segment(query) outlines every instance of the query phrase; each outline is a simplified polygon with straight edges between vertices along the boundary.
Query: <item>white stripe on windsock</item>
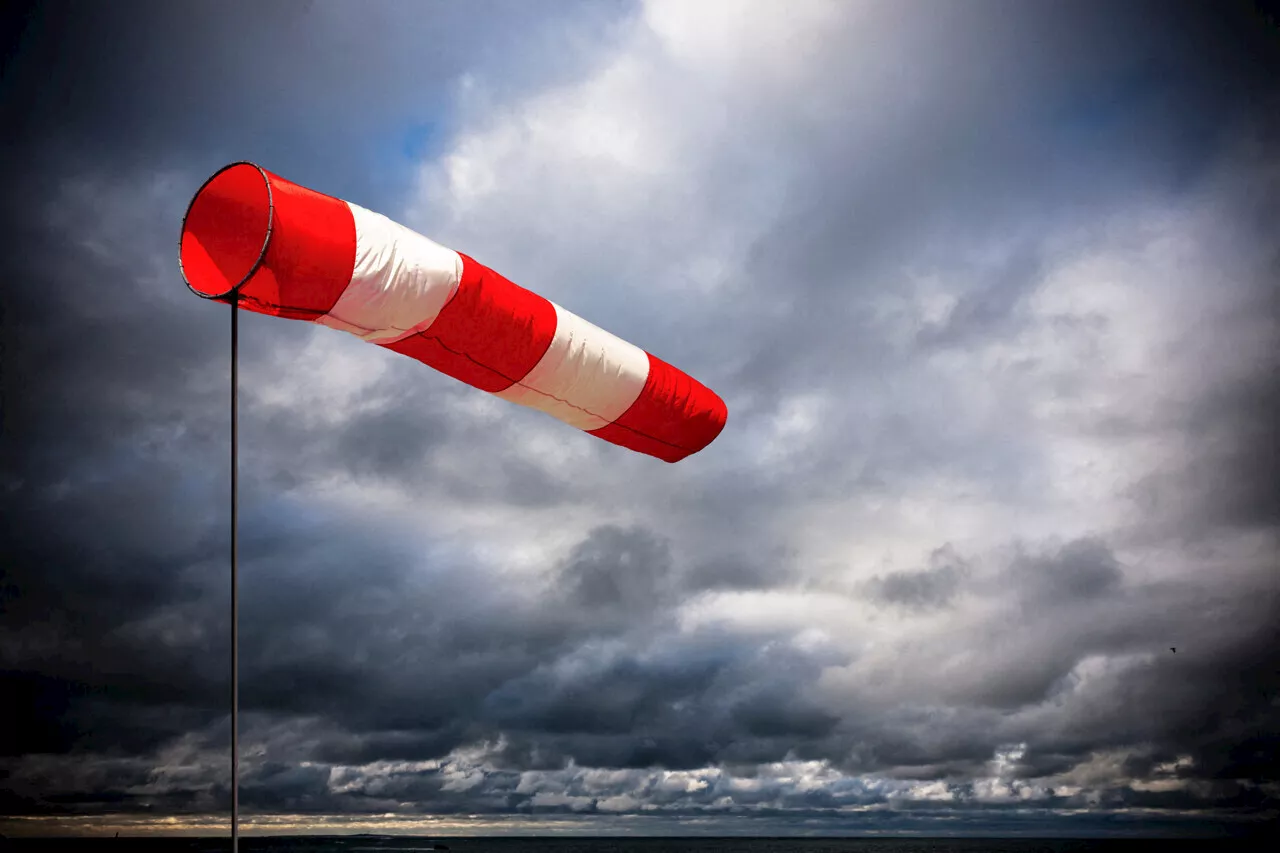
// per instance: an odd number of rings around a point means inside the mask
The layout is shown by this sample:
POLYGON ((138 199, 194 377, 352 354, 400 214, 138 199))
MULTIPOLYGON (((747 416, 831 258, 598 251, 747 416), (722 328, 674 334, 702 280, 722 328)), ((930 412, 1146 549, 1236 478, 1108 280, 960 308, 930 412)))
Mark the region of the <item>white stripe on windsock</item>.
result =
POLYGON ((348 202, 354 220, 356 236, 356 254, 350 283, 328 314, 315 320, 319 324, 354 334, 369 342, 387 345, 428 328, 457 291, 463 273, 463 262, 459 254, 379 214, 348 202))
POLYGON ((638 347, 596 326, 552 302, 557 320, 555 335, 545 354, 526 376, 510 388, 495 394, 500 398, 545 412, 577 428, 588 431, 600 428, 618 419, 637 399, 645 386, 650 364, 648 354, 638 347))

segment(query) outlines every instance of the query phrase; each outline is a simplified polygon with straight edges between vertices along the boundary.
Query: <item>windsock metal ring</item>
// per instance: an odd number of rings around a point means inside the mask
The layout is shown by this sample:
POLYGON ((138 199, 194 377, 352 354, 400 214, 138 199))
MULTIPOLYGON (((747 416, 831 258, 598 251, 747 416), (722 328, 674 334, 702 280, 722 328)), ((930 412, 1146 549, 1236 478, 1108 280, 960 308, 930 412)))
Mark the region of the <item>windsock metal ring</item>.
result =
POLYGON ((684 372, 507 279, 482 264, 363 207, 290 182, 248 161, 226 165, 201 185, 184 214, 178 264, 188 288, 203 298, 236 304, 250 311, 328 326, 412 358, 479 389, 509 401, 538 410, 611 443, 673 463, 705 448, 723 431, 728 412, 720 396, 684 372))
POLYGON ((221 300, 238 292, 249 280, 263 263, 266 257, 275 222, 275 208, 270 180, 267 173, 255 164, 247 161, 238 161, 224 167, 208 178, 197 191, 183 216, 179 256, 179 269, 184 281, 192 292, 203 298, 221 300), (252 167, 260 176, 267 192, 267 219, 265 227, 265 236, 257 256, 239 281, 222 293, 207 293, 193 286, 186 273, 183 246, 188 230, 188 221, 196 201, 209 185, 229 170, 241 166, 252 167))

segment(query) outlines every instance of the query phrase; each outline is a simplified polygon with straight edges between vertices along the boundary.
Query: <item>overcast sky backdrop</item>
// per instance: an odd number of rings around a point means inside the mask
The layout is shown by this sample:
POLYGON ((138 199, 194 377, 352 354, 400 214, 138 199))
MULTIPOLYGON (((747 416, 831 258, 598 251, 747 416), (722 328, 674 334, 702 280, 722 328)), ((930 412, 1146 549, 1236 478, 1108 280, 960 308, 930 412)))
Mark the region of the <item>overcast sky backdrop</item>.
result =
POLYGON ((1274 428, 1280 421, 1280 31, 1247 3, 682 1, 186 2, 5 4, 0 114, 0 299, 3 305, 3 430, 0 454, 0 833, 226 829, 228 790, 228 309, 190 295, 177 272, 177 238, 184 207, 207 175, 240 158, 390 216, 476 259, 700 378, 728 402, 729 424, 709 449, 674 466, 620 449, 337 331, 253 314, 241 318, 243 804, 253 827, 451 832, 1211 832, 1280 815, 1280 462, 1274 428))

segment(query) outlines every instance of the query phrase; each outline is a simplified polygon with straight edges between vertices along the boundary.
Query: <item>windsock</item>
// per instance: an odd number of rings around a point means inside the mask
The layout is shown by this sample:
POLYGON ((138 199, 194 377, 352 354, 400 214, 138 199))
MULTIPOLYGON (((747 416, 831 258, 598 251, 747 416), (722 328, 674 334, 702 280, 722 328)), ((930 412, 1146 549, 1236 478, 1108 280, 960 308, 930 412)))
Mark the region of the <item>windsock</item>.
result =
POLYGON ((674 463, 707 447, 724 428, 728 411, 719 396, 686 373, 513 282, 466 255, 443 246, 375 212, 288 181, 250 162, 226 165, 206 181, 193 198, 183 219, 179 263, 185 283, 199 296, 269 315, 321 324, 413 358, 452 377, 508 401, 539 410, 610 443, 674 463))

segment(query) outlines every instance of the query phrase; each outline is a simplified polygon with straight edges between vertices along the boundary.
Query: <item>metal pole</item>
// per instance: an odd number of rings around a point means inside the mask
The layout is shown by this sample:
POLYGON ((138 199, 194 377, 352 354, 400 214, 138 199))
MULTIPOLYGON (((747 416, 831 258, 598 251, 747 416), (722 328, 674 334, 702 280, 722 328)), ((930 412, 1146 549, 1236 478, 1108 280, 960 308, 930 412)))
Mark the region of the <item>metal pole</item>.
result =
POLYGON ((237 407, 238 389, 238 292, 232 299, 231 332, 231 531, 231 785, 232 804, 231 827, 231 841, 232 853, 238 853, 239 821, 238 780, 239 759, 238 698, 238 515, 238 417, 237 407))

